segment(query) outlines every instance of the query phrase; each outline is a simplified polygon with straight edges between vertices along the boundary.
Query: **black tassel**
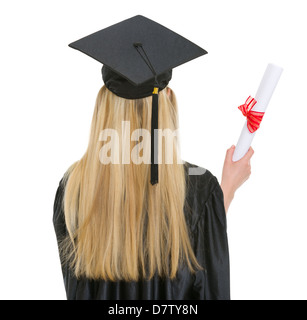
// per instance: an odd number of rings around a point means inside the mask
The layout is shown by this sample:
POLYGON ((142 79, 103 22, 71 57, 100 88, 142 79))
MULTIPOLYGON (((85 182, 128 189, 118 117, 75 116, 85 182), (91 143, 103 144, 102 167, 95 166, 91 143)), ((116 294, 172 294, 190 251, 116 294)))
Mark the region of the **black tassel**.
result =
POLYGON ((153 74, 155 78, 155 84, 154 89, 152 95, 152 111, 151 134, 151 179, 150 181, 152 185, 158 184, 158 130, 154 130, 158 128, 158 95, 159 87, 158 82, 157 75, 153 66, 152 65, 150 60, 143 47, 143 44, 139 42, 132 43, 141 57, 147 65, 153 74))
POLYGON ((158 183, 158 130, 154 130, 159 128, 158 127, 158 89, 159 88, 155 87, 153 92, 152 99, 152 109, 151 130, 151 184, 154 185, 158 183))

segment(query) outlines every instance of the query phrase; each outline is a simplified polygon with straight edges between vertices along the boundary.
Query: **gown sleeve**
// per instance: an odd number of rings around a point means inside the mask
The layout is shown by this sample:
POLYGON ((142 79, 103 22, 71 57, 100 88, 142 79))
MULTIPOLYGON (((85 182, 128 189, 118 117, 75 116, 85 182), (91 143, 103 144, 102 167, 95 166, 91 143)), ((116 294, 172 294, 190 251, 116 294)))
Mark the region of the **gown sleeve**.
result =
POLYGON ((194 286, 199 299, 212 300, 230 300, 230 284, 229 261, 229 255, 227 234, 226 215, 224 204, 224 199, 222 190, 216 178, 213 175, 210 180, 211 189, 208 197, 202 207, 200 218, 197 224, 198 232, 197 231, 198 236, 196 240, 197 256, 203 263, 204 270, 196 274, 195 282, 194 286))
POLYGON ((66 226, 63 206, 63 202, 65 187, 64 178, 62 178, 57 189, 54 202, 53 211, 53 223, 58 245, 59 250, 59 254, 64 282, 67 298, 69 300, 74 300, 76 294, 78 280, 75 278, 67 264, 64 260, 62 255, 60 251, 60 244, 67 235, 68 234, 66 226))

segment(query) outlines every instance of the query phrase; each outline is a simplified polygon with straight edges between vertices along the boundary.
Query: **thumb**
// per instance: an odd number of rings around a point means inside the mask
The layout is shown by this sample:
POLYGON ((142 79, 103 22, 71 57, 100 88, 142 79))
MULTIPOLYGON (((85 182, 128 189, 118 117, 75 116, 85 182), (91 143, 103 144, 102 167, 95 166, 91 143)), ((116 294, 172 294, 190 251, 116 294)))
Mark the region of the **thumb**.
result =
POLYGON ((226 156, 226 160, 228 161, 232 161, 233 154, 235 149, 235 147, 233 144, 227 151, 226 156))

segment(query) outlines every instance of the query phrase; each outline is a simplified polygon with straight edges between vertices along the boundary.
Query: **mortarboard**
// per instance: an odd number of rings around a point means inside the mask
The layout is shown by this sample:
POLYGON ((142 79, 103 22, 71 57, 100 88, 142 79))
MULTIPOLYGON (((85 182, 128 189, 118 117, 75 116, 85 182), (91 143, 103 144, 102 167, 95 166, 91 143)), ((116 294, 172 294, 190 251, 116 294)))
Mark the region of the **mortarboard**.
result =
POLYGON ((115 94, 126 99, 138 99, 152 95, 151 151, 151 185, 158 183, 158 139, 155 139, 155 129, 158 129, 158 92, 166 87, 172 76, 172 69, 182 64, 207 53, 208 52, 180 35, 161 25, 141 15, 130 18, 94 33, 69 44, 70 47, 78 50, 95 59, 103 64, 102 73, 103 80, 107 88, 115 94))

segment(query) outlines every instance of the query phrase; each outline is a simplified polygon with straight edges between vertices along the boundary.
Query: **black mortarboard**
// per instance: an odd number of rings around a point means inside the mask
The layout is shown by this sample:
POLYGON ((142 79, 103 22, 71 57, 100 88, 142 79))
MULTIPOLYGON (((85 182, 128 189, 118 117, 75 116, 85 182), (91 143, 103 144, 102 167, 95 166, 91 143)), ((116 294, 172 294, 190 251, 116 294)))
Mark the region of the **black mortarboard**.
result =
POLYGON ((170 80, 172 75, 172 69, 182 64, 207 53, 206 51, 190 41, 161 25, 143 16, 138 15, 101 30, 72 43, 69 46, 80 51, 97 60, 103 64, 102 71, 102 77, 107 88, 118 96, 129 99, 136 99, 146 97, 152 95, 153 99, 152 106, 151 143, 151 183, 154 184, 158 182, 158 172, 157 139, 154 139, 154 135, 155 129, 158 129, 158 91, 164 89, 170 80))

